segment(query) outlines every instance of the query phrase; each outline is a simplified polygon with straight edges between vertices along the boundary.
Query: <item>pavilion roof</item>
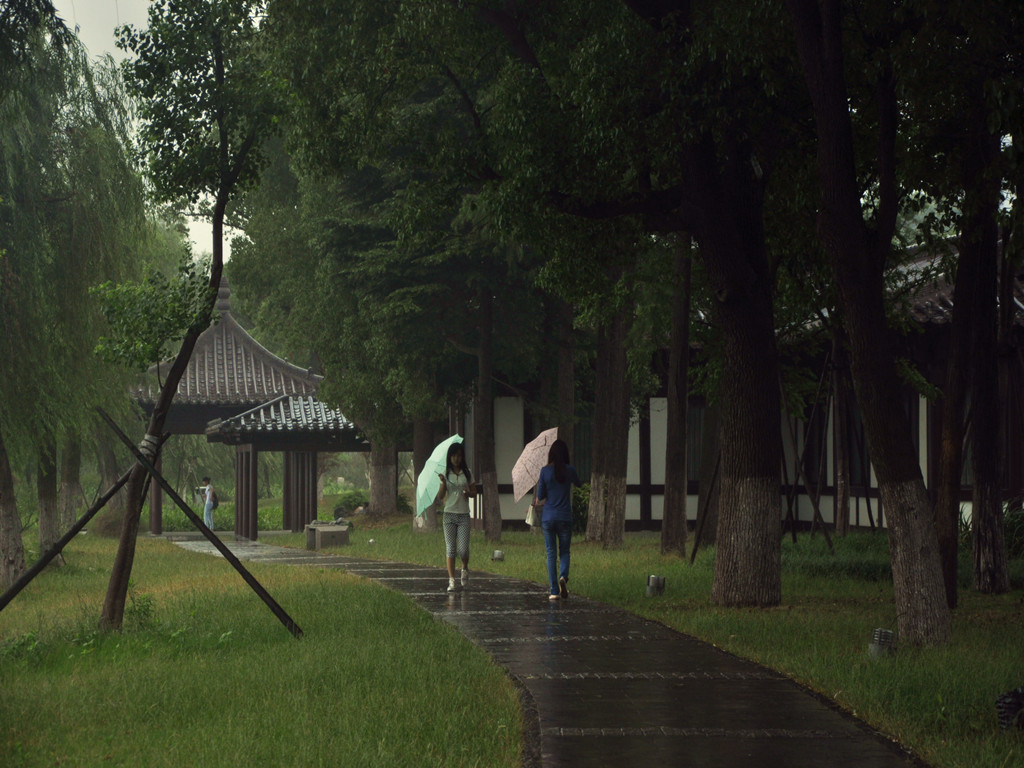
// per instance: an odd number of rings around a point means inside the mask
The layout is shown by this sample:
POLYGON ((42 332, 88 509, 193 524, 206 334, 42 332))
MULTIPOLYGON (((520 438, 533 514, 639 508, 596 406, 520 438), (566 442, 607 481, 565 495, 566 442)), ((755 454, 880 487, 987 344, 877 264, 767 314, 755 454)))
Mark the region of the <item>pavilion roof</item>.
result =
POLYGON ((229 418, 212 420, 207 424, 206 433, 208 441, 235 444, 252 444, 267 450, 295 447, 300 444, 312 450, 365 451, 370 447, 358 428, 339 411, 328 407, 311 395, 294 395, 284 394, 250 410, 229 418))
MULTIPOLYGON (((907 265, 901 268, 906 277, 906 287, 910 316, 915 321, 924 325, 945 325, 952 321, 954 286, 948 271, 937 257, 922 252, 921 256, 907 265)), ((1014 277, 1012 293, 1014 324, 1024 327, 1024 275, 1019 273, 1014 277)))
MULTIPOLYGON (((233 317, 229 304, 230 290, 225 279, 221 284, 215 309, 221 317, 199 337, 174 399, 175 405, 206 405, 251 407, 282 395, 315 395, 322 377, 305 368, 296 366, 272 353, 256 341, 233 317)), ((135 392, 136 400, 143 405, 155 404, 159 391, 158 368, 154 366, 135 392)))

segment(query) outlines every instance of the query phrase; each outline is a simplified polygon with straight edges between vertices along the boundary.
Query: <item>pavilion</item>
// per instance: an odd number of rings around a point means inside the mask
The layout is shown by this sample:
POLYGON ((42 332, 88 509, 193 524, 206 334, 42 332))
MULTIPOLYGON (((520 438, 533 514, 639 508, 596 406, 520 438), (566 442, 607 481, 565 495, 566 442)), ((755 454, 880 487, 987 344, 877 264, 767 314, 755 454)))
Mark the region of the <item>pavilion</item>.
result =
MULTIPOLYGON (((252 338, 231 314, 227 279, 222 279, 215 308, 220 318, 199 337, 168 414, 164 430, 173 434, 205 434, 208 440, 236 446, 235 475, 235 538, 257 539, 257 459, 260 451, 284 452, 283 528, 301 532, 306 524, 317 518, 317 452, 367 452, 371 447, 353 423, 315 399, 321 376, 276 356, 252 338)), ((147 414, 151 413, 158 395, 157 368, 152 368, 148 381, 136 390, 135 399, 147 414)), ((150 492, 150 533, 162 534, 162 490, 153 482, 150 492)))

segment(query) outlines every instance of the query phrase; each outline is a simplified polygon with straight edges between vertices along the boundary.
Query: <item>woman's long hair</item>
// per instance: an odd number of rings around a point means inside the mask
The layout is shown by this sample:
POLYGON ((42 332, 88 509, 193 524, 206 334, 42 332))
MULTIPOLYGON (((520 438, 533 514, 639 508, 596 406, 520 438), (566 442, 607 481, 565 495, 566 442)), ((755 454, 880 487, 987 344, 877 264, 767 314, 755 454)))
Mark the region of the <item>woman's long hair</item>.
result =
POLYGON ((567 443, 561 439, 556 439, 549 448, 548 459, 548 463, 554 466, 554 471, 555 479, 560 483, 565 483, 567 479, 566 467, 570 464, 570 458, 567 443))
POLYGON ((449 446, 446 457, 446 477, 451 474, 454 474, 454 469, 451 460, 452 456, 456 453, 462 454, 463 458, 461 468, 466 477, 468 484, 472 484, 472 479, 471 472, 465 460, 465 455, 462 443, 454 443, 449 446))

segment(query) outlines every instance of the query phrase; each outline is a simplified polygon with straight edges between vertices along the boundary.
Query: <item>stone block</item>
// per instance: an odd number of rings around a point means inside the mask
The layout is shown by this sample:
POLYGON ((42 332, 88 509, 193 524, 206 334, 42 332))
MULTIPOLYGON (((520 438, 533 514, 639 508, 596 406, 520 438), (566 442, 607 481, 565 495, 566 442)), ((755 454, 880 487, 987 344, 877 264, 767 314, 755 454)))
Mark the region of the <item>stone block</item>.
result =
POLYGON ((315 548, 318 550, 328 547, 335 547, 344 546, 349 544, 349 526, 345 525, 323 525, 314 527, 315 533, 315 548))

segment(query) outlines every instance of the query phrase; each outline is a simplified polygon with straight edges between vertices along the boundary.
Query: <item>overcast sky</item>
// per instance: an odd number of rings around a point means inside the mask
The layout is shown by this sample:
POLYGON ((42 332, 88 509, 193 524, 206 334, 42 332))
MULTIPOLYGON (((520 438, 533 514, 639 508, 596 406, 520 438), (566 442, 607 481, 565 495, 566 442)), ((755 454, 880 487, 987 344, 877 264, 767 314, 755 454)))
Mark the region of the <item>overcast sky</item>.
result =
MULTIPOLYGON (((148 24, 147 12, 150 4, 149 0, 52 0, 58 14, 72 31, 77 28, 79 37, 92 56, 102 56, 108 53, 118 60, 125 58, 125 53, 116 47, 115 30, 119 25, 129 24, 137 28, 145 28, 148 24)), ((208 221, 199 221, 189 226, 195 254, 212 252, 212 224, 208 221)), ((224 246, 225 261, 230 257, 230 244, 226 236, 224 246)))
POLYGON ((115 28, 123 24, 130 24, 136 27, 145 27, 147 23, 147 11, 150 0, 53 0, 53 4, 61 17, 73 31, 77 26, 79 37, 93 56, 100 56, 109 53, 119 60, 125 55, 116 47, 114 33, 115 28))

